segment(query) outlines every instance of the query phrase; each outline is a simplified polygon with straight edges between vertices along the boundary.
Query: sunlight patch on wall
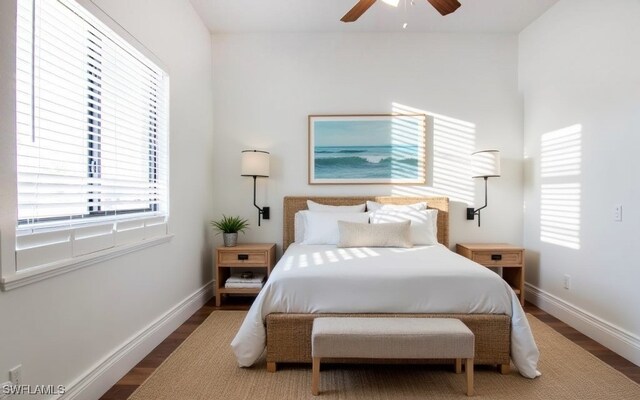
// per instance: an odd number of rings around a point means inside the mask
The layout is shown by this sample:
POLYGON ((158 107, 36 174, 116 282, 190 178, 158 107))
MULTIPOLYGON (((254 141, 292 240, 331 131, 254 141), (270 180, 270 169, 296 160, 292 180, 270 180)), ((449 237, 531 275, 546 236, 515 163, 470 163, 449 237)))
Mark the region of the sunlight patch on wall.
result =
POLYGON ((425 150, 425 139, 421 134, 425 128, 425 119, 421 117, 405 117, 400 116, 392 118, 392 132, 391 136, 392 152, 391 162, 392 176, 395 178, 409 180, 424 179, 424 160, 416 156, 416 154, 424 154, 425 150), (416 169, 420 172, 416 176, 416 169))
POLYGON ((541 229, 541 241, 558 245, 574 249, 580 249, 580 202, 581 188, 579 183, 570 183, 568 184, 543 184, 541 187, 541 213, 540 217, 541 229))
POLYGON ((470 155, 475 149, 475 139, 476 129, 475 124, 469 122, 394 102, 392 106, 393 113, 405 114, 410 113, 419 113, 429 115, 433 120, 433 129, 432 136, 427 123, 427 158, 426 162, 427 172, 427 184, 431 187, 421 186, 395 186, 392 191, 392 195, 410 196, 439 195, 449 196, 452 201, 459 201, 471 204, 474 198, 474 183, 470 176, 470 155))
POLYGON ((581 186, 576 177, 580 175, 581 169, 581 143, 582 127, 579 123, 556 131, 546 133, 541 136, 541 163, 540 167, 541 181, 540 236, 541 241, 573 249, 580 249, 580 226, 581 186))
POLYGON ((542 136, 541 149, 541 178, 580 175, 581 153, 581 125, 574 125, 557 131, 547 133, 542 136))

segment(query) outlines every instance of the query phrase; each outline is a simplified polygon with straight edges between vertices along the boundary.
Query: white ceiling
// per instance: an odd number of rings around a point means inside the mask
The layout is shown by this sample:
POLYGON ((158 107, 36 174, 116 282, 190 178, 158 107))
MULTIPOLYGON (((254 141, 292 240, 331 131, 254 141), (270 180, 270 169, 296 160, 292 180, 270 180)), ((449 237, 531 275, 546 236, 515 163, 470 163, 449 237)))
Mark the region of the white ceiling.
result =
POLYGON ((414 0, 414 5, 408 0, 401 0, 397 9, 378 0, 358 21, 348 24, 338 21, 358 0, 190 0, 192 4, 212 33, 273 32, 384 32, 403 31, 402 24, 408 22, 406 31, 415 32, 511 33, 518 33, 559 0, 460 0, 462 6, 455 12, 445 17, 441 16, 426 0, 414 0))

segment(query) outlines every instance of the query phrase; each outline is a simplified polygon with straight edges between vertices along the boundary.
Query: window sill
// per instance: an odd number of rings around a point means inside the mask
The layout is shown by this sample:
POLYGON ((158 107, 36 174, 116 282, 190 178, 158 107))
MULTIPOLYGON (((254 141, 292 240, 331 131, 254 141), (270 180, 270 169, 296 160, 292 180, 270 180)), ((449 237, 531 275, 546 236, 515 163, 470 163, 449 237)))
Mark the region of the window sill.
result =
POLYGON ((168 242, 172 239, 173 235, 170 234, 144 240, 134 243, 115 247, 93 253, 40 266, 28 269, 0 279, 0 290, 6 291, 40 281, 72 271, 106 261, 127 254, 168 242))

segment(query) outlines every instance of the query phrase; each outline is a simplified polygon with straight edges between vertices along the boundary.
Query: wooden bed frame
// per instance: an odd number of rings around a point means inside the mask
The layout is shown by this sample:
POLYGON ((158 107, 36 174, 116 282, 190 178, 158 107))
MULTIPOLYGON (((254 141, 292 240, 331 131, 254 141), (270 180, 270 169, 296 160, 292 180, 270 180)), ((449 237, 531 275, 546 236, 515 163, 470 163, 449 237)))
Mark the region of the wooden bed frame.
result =
MULTIPOLYGON (((341 314, 336 313, 316 314, 300 314, 272 313, 266 317, 267 345, 267 370, 275 373, 278 363, 311 363, 311 331, 314 318, 323 316, 344 317, 360 316, 371 317, 449 317, 461 319, 475 333, 475 364, 483 364, 498 365, 500 372, 504 374, 509 373, 510 357, 510 316, 502 314, 341 314)), ((449 243, 449 198, 440 196, 428 197, 356 196, 352 197, 284 197, 283 252, 294 240, 294 217, 296 212, 307 209, 307 199, 323 204, 336 205, 349 205, 362 204, 368 200, 386 204, 410 204, 426 201, 429 208, 438 209, 438 241, 448 247, 449 243)), ((334 359, 327 362, 342 362, 347 360, 334 359)), ((395 360, 395 362, 413 362, 409 360, 395 360)))

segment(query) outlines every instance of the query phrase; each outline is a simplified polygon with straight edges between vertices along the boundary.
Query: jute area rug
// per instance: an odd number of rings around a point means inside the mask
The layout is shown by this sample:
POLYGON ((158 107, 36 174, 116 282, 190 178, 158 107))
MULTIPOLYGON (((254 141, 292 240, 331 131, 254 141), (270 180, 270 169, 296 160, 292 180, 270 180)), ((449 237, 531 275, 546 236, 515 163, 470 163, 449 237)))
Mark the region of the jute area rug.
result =
MULTIPOLYGON (((152 375, 131 395, 130 400, 263 399, 373 399, 469 399, 465 394, 465 375, 452 373, 452 366, 439 365, 326 365, 321 372, 321 396, 315 397, 310 394, 311 376, 310 366, 286 365, 275 373, 267 373, 264 358, 251 368, 239 368, 229 345, 245 315, 246 311, 214 311, 152 375)), ((640 399, 640 386, 567 339, 534 317, 528 315, 541 355, 539 369, 543 375, 533 380, 523 378, 514 370, 508 375, 500 375, 495 369, 477 368, 475 378, 475 399, 596 399, 601 400, 640 399)))

